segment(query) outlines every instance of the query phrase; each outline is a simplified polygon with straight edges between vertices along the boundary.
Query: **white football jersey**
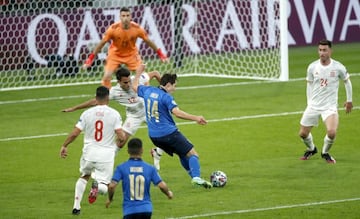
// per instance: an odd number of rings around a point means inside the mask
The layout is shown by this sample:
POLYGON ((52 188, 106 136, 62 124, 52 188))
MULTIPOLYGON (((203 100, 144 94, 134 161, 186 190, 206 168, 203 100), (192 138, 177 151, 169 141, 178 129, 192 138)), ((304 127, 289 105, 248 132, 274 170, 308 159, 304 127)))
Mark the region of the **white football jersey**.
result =
POLYGON ((330 58, 330 64, 324 67, 320 62, 320 60, 315 61, 309 65, 307 71, 307 75, 306 80, 311 83, 311 93, 308 101, 308 105, 317 110, 322 110, 337 107, 338 103, 338 96, 339 80, 346 80, 350 77, 345 67, 339 62, 330 58))
POLYGON ((88 109, 82 113, 79 120, 75 126, 84 132, 84 139, 83 156, 85 160, 97 162, 110 162, 114 160, 115 152, 117 147, 115 141, 115 137, 116 135, 115 130, 122 128, 122 120, 119 112, 112 108, 106 105, 98 105, 88 109))
MULTIPOLYGON (((137 94, 131 87, 129 90, 125 90, 121 88, 119 83, 118 83, 110 89, 110 94, 109 96, 110 100, 114 100, 118 102, 121 106, 122 105, 126 107, 126 116, 129 117, 134 117, 141 118, 145 117, 145 111, 143 99, 140 96, 139 98, 137 94)), ((139 82, 141 83, 139 84, 144 84, 149 82, 149 77, 147 73, 143 73, 140 78, 139 82)), ((134 77, 132 75, 131 77, 131 81, 133 81, 134 77)))

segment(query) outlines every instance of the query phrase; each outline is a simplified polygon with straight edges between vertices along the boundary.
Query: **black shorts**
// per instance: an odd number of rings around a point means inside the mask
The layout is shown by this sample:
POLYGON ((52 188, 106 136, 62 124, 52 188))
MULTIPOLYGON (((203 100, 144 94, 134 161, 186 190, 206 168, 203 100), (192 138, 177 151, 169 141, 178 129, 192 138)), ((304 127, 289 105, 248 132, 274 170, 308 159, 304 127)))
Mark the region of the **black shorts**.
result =
POLYGON ((177 154, 178 156, 183 157, 194 147, 192 143, 181 133, 177 130, 176 131, 168 135, 161 137, 150 137, 154 145, 162 149, 168 154, 173 157, 173 153, 177 154))

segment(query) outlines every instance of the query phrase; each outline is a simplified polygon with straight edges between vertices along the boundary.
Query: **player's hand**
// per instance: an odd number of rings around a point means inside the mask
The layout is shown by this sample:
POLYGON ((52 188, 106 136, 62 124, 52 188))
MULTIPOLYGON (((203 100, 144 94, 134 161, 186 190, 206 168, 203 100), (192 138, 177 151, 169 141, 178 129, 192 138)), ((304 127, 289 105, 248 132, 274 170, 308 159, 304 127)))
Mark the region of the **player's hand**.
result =
POLYGON ((167 56, 162 52, 160 48, 158 48, 156 52, 161 61, 164 63, 167 62, 165 63, 169 62, 169 60, 167 56))
POLYGON ((67 147, 62 146, 60 152, 60 157, 62 158, 66 158, 68 154, 67 153, 67 147))
POLYGON ((197 123, 201 125, 203 125, 207 124, 207 122, 203 116, 198 116, 197 123))
POLYGON ((141 74, 145 71, 146 65, 145 63, 141 63, 138 67, 136 71, 136 73, 141 74))
POLYGON ((92 65, 95 58, 95 54, 93 53, 91 53, 88 58, 85 62, 82 67, 84 69, 90 68, 92 65))
POLYGON ((344 106, 346 110, 346 112, 347 114, 351 112, 353 107, 353 106, 352 102, 346 102, 345 101, 344 106))
POLYGON ((125 139, 119 138, 117 136, 115 142, 117 146, 118 151, 119 150, 124 146, 126 142, 125 139))
POLYGON ((72 108, 65 108, 67 109, 63 109, 62 112, 71 112, 76 111, 72 108))

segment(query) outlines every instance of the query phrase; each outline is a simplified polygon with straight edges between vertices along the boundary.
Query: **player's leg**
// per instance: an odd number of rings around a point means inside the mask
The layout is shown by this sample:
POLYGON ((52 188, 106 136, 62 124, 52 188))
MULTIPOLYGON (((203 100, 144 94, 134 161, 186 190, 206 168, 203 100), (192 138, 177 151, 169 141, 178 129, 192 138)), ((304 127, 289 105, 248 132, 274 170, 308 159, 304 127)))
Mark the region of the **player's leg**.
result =
POLYGON ((308 127, 309 126, 302 126, 301 124, 300 128, 299 135, 303 142, 307 148, 308 150, 313 151, 315 148, 314 141, 313 143, 313 138, 311 132, 312 126, 308 127))
POLYGON ((188 161, 190 170, 190 174, 192 178, 191 183, 194 185, 202 186, 205 188, 211 188, 212 186, 213 185, 209 182, 205 180, 200 177, 200 166, 199 157, 197 153, 193 147, 187 154, 188 161))
POLYGON ((95 165, 95 173, 96 179, 95 179, 98 185, 98 193, 102 195, 106 195, 108 192, 108 184, 110 184, 111 179, 113 172, 114 161, 110 162, 97 162, 95 165))
POLYGON ((111 86, 112 75, 119 67, 121 64, 122 63, 120 58, 113 57, 115 56, 113 55, 109 55, 106 60, 106 63, 104 69, 104 74, 102 78, 101 84, 106 87, 110 89, 112 85, 111 86))
POLYGON ((160 163, 161 157, 163 153, 163 150, 161 148, 157 147, 156 148, 152 148, 150 152, 152 157, 153 157, 153 162, 155 167, 159 172, 160 168, 160 163))
POLYGON ((136 72, 136 70, 137 70, 139 66, 142 62, 141 56, 138 54, 133 55, 128 57, 123 57, 122 59, 122 63, 126 64, 127 68, 132 72, 136 72))
MULTIPOLYGON (((175 153, 179 155, 180 158, 186 156, 186 157, 188 161, 188 165, 182 165, 185 169, 190 175, 192 179, 191 182, 193 185, 197 185, 202 186, 205 188, 211 188, 212 184, 209 182, 205 180, 200 177, 200 167, 199 156, 191 142, 184 136, 179 132, 177 131, 170 136, 168 136, 171 140, 169 141, 173 142, 173 146, 175 150, 175 153)), ((180 159, 181 163, 185 160, 180 159)))
POLYGON ((180 162, 183 167, 188 173, 191 177, 191 173, 189 164, 189 160, 186 156, 180 157, 179 155, 180 162))
MULTIPOLYGON (((137 117, 127 117, 124 122, 123 125, 123 129, 125 133, 126 137, 126 140, 124 141, 124 145, 126 143, 130 136, 134 136, 137 131, 143 123, 145 120, 145 115, 144 117, 140 116, 135 116, 137 117)), ((158 148, 152 148, 151 151, 150 151, 154 161, 154 165, 157 170, 160 170, 160 163, 161 155, 163 154, 163 150, 161 148, 157 147, 158 148)))
POLYGON ((105 70, 103 77, 102 76, 101 84, 109 89, 110 89, 112 85, 111 86, 111 82, 113 71, 109 71, 105 70))
POLYGON ((338 117, 338 113, 337 112, 329 115, 326 115, 322 118, 325 118, 324 122, 326 127, 327 132, 324 138, 324 142, 322 150, 322 157, 329 163, 335 163, 336 161, 331 155, 330 157, 329 151, 331 148, 335 140, 337 130, 339 121, 338 117))
POLYGON ((319 112, 312 110, 308 107, 303 114, 303 115, 300 122, 300 126, 299 135, 303 142, 307 148, 307 149, 304 154, 300 159, 305 160, 309 159, 312 156, 317 153, 317 149, 314 143, 313 138, 311 132, 313 126, 317 126, 320 114, 319 112))
POLYGON ((96 180, 97 174, 98 174, 95 168, 96 163, 94 162, 84 160, 83 162, 84 164, 82 170, 81 168, 81 173, 86 174, 87 180, 88 181, 90 177, 94 176, 95 177, 92 183, 90 192, 88 198, 89 203, 91 204, 94 202, 95 202, 98 191, 98 184, 96 180))
POLYGON ((73 209, 72 214, 76 214, 74 215, 80 214, 81 204, 82 199, 86 188, 86 186, 91 174, 91 170, 92 166, 91 163, 90 163, 85 160, 81 158, 80 163, 80 171, 81 177, 79 177, 75 185, 75 192, 73 209))
POLYGON ((83 177, 79 177, 75 185, 75 192, 73 208, 72 214, 80 214, 81 205, 81 201, 86 188, 86 187, 88 180, 83 177))

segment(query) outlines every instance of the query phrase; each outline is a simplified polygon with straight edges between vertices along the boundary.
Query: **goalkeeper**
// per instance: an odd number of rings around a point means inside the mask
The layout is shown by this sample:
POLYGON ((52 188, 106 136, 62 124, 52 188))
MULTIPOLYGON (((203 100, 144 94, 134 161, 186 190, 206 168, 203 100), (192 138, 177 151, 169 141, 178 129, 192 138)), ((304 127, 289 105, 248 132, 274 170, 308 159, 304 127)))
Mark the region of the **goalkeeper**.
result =
POLYGON ((155 51, 162 62, 168 62, 168 58, 149 38, 147 32, 138 24, 132 21, 131 20, 131 13, 129 8, 125 7, 120 9, 120 21, 113 24, 108 28, 99 44, 98 44, 85 62, 83 66, 84 69, 91 67, 92 63, 97 55, 105 45, 107 42, 111 41, 111 44, 109 48, 105 66, 105 72, 101 84, 109 88, 111 87, 111 83, 112 75, 115 71, 120 65, 125 64, 130 71, 135 71, 142 62, 141 57, 136 46, 136 40, 139 38, 143 39, 145 43, 155 51))

